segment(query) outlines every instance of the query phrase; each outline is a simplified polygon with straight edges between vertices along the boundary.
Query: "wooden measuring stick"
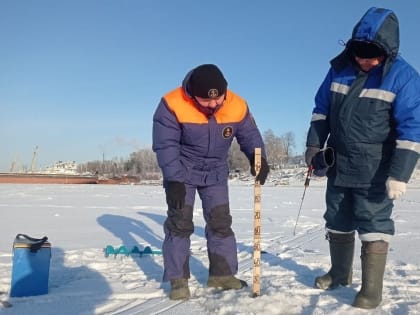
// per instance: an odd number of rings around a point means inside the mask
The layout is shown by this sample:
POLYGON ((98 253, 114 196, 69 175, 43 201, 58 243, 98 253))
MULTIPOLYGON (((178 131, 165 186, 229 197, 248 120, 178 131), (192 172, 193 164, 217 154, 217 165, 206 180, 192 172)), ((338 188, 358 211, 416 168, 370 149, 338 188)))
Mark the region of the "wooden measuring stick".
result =
MULTIPOLYGON (((253 297, 256 297, 260 295, 261 256, 261 244, 260 246, 261 238, 261 186, 258 180, 255 180, 254 187, 254 239, 253 262, 253 297)), ((261 148, 255 148, 254 157, 254 164, 256 176, 259 174, 261 167, 261 148)))

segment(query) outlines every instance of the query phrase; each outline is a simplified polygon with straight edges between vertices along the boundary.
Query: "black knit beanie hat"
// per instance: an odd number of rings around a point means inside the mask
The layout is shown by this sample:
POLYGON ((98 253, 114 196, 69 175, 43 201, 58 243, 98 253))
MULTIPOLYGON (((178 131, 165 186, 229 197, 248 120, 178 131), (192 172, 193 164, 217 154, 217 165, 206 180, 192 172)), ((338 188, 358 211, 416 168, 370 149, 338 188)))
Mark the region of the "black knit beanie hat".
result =
POLYGON ((203 64, 193 69, 189 82, 189 91, 191 95, 195 97, 210 98, 216 98, 226 93, 227 87, 227 82, 219 68, 213 64, 203 64))

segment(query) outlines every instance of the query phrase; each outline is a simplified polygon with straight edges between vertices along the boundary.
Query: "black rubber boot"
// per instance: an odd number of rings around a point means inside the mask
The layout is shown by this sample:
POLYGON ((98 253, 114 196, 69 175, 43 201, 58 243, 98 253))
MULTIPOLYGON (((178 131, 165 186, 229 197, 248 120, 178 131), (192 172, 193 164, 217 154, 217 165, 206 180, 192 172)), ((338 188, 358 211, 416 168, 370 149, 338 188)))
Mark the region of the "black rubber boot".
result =
POLYGON ((208 287, 221 288, 224 290, 236 289, 240 289, 244 287, 247 287, 247 283, 243 280, 237 278, 232 275, 230 276, 209 276, 208 283, 207 282, 208 287))
POLYGON ((315 278, 315 287, 326 290, 331 290, 336 288, 340 285, 346 286, 352 284, 352 270, 354 251, 355 237, 355 233, 344 233, 346 234, 328 232, 326 237, 329 242, 331 261, 331 267, 327 274, 315 278))
POLYGON ((189 298, 190 296, 190 292, 188 284, 188 279, 181 278, 179 279, 175 279, 170 281, 171 283, 171 288, 170 292, 169 297, 172 300, 184 300, 189 298))
POLYGON ((382 300, 383 277, 384 275, 388 249, 388 243, 384 241, 364 242, 363 240, 361 252, 362 280, 362 286, 353 303, 354 308, 355 307, 366 309, 372 309, 378 306, 382 300))

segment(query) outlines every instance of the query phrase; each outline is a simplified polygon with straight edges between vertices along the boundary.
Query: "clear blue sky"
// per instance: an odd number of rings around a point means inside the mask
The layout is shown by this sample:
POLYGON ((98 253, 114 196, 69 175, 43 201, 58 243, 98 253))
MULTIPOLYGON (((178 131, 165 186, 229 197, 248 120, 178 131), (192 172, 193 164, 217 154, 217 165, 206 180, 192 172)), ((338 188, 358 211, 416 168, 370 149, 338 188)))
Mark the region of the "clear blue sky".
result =
POLYGON ((420 42, 418 38, 420 7, 417 1, 370 1, 362 0, 344 1, 216 0, 210 1, 188 0, 136 0, 46 0, 40 1, 0 0, 0 171, 8 171, 14 159, 21 165, 30 166, 34 147, 39 146, 37 167, 41 168, 60 160, 74 160, 79 163, 118 157, 127 158, 132 151, 151 147, 152 115, 162 95, 178 86, 187 72, 201 63, 215 63, 222 69, 229 83, 229 87, 246 99, 262 132, 271 129, 278 136, 290 131, 295 134, 298 154, 302 152, 313 105, 313 98, 328 69, 330 59, 343 50, 338 41, 349 39, 354 25, 370 6, 386 7, 395 11, 400 21, 401 55, 420 71, 420 42))

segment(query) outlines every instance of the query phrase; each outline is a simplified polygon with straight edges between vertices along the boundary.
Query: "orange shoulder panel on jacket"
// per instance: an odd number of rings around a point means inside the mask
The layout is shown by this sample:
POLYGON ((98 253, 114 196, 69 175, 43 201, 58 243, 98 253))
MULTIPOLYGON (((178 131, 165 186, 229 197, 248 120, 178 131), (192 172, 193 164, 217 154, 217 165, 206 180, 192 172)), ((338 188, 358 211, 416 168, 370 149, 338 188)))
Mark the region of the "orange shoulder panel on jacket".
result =
POLYGON ((227 95, 222 107, 216 112, 215 116, 218 123, 235 123, 239 122, 244 119, 247 113, 248 109, 247 103, 243 98, 229 90, 227 90, 227 95))
MULTIPOLYGON (((207 117, 197 108, 195 104, 184 92, 182 86, 164 95, 164 98, 170 110, 176 115, 177 119, 181 123, 207 123, 208 121, 207 117)), ((219 123, 234 123, 242 121, 247 113, 248 108, 245 100, 238 95, 229 90, 228 89, 225 101, 219 110, 215 114, 216 121, 219 123)))
POLYGON ((164 98, 170 110, 176 115, 177 119, 180 123, 207 123, 208 121, 207 117, 203 113, 199 111, 194 103, 184 92, 182 87, 180 87, 166 94, 164 98))

